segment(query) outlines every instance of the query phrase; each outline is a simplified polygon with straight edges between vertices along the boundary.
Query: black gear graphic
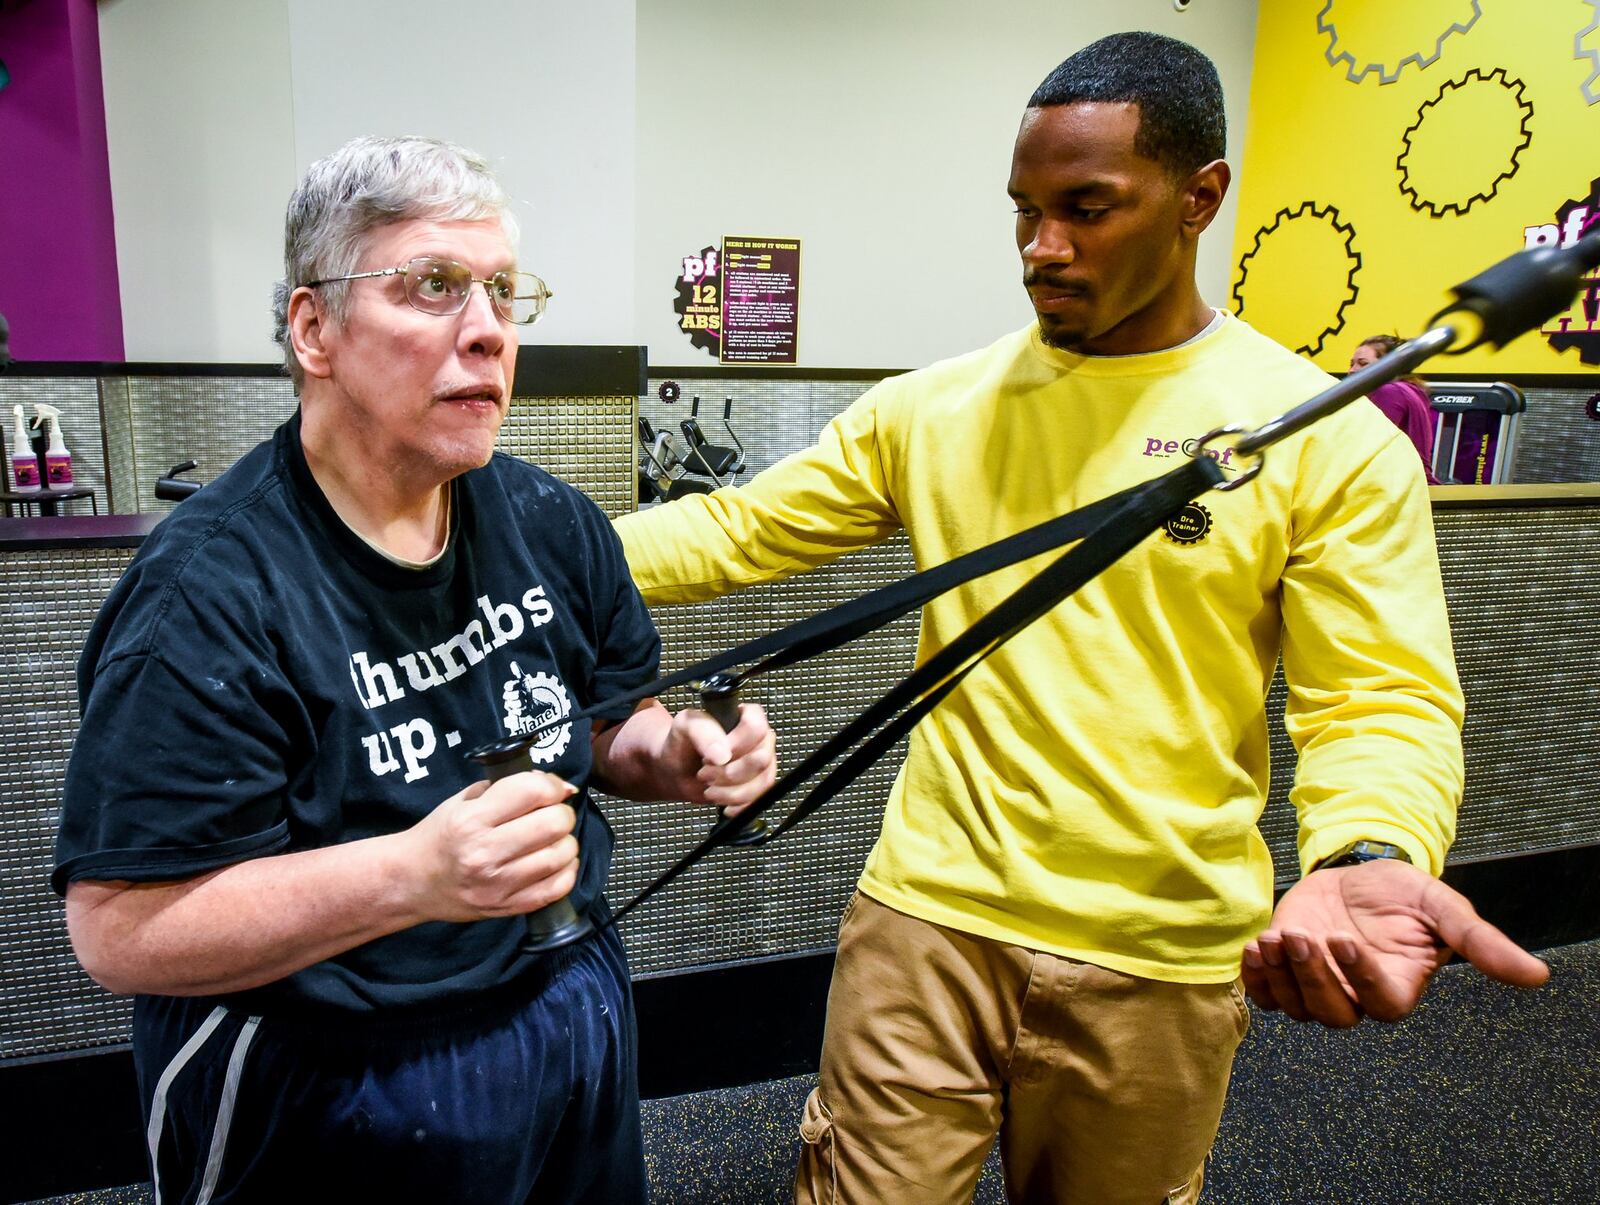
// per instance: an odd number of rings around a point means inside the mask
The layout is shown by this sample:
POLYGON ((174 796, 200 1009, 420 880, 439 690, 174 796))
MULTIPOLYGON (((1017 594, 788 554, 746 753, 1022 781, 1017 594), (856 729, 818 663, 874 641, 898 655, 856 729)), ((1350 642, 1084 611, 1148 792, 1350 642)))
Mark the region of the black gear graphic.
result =
MULTIPOLYGON (((1549 344, 1556 351, 1578 350, 1582 363, 1600 366, 1600 332, 1583 330, 1552 333, 1546 336, 1549 344)), ((1580 206, 1590 209, 1586 230, 1591 231, 1600 226, 1600 177, 1591 182, 1589 198, 1566 201, 1555 213, 1557 227, 1564 230, 1569 215, 1580 206)), ((1596 286, 1591 282, 1580 304, 1586 308, 1596 305, 1596 286)))
MULTIPOLYGON (((721 339, 719 330, 711 330, 703 328, 688 328, 684 331, 689 335, 690 341, 693 346, 709 352, 715 357, 720 356, 721 339)), ((676 287, 674 309, 681 319, 688 311, 688 307, 694 303, 694 284, 685 280, 680 275, 676 287)), ((720 255, 720 248, 716 246, 707 246, 700 253, 702 260, 713 254, 720 255)))
POLYGON ((1525 98, 1526 87, 1522 80, 1509 78, 1503 68, 1496 68, 1487 75, 1474 68, 1459 79, 1446 81, 1437 94, 1419 108, 1416 119, 1403 135, 1403 148, 1396 160, 1396 166, 1401 176, 1401 190, 1414 210, 1440 217, 1452 213, 1463 215, 1479 202, 1493 200, 1501 183, 1511 178, 1519 167, 1521 153, 1531 144, 1532 134, 1530 126, 1534 116, 1533 106, 1525 98), (1503 88, 1512 94, 1522 115, 1519 128, 1520 140, 1510 151, 1510 165, 1489 184, 1487 190, 1476 193, 1463 204, 1458 202, 1437 203, 1421 197, 1411 180, 1408 159, 1412 150, 1412 140, 1426 119, 1429 110, 1440 103, 1450 91, 1466 87, 1475 82, 1503 88))
POLYGON ((676 381, 669 380, 662 383, 658 390, 658 397, 665 403, 675 403, 681 396, 681 388, 676 381))
POLYGON ((1347 49, 1336 51, 1339 41, 1337 26, 1327 18, 1335 6, 1336 0, 1327 0, 1317 17, 1317 31, 1329 38, 1324 58, 1332 68, 1345 63, 1347 80, 1359 84, 1370 72, 1377 71, 1381 85, 1395 83, 1404 67, 1411 63, 1416 64, 1419 70, 1427 68, 1439 59, 1445 41, 1453 34, 1466 34, 1477 22, 1482 15, 1481 0, 1472 0, 1472 15, 1465 23, 1454 22, 1436 37, 1431 54, 1422 49, 1399 59, 1390 71, 1383 63, 1368 62, 1358 66, 1353 53, 1347 49))
POLYGON ((1197 502, 1189 502, 1177 513, 1168 518, 1163 525, 1163 533, 1168 540, 1182 547, 1203 542, 1211 529, 1212 519, 1209 509, 1197 502))
POLYGON ((1261 251, 1263 242, 1286 221, 1308 218, 1326 221, 1336 233, 1342 234, 1349 265, 1345 286, 1346 295, 1339 304, 1332 321, 1324 326, 1314 344, 1298 346, 1294 351, 1314 357, 1322 351, 1328 338, 1344 330, 1346 310, 1356 301, 1359 290, 1355 280, 1362 263, 1362 256, 1354 247, 1355 232, 1353 226, 1343 222, 1337 208, 1331 205, 1319 209, 1313 201, 1306 200, 1294 211, 1286 207, 1279 210, 1270 224, 1259 229, 1254 237, 1252 248, 1241 256, 1238 265, 1238 279, 1232 295, 1237 316, 1245 319, 1245 292, 1250 261, 1261 251))

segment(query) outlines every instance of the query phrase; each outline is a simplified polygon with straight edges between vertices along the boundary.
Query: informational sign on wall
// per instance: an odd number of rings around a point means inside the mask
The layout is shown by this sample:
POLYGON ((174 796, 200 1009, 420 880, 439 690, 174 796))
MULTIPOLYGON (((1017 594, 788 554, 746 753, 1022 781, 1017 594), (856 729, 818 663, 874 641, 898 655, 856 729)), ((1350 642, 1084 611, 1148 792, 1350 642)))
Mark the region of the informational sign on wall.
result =
POLYGON ((722 363, 768 364, 796 364, 798 340, 800 245, 799 240, 724 236, 723 245, 722 363))
POLYGON ((674 305, 680 328, 696 346, 724 363, 783 365, 797 364, 800 266, 800 241, 792 238, 724 236, 720 247, 710 246, 683 258, 674 305))

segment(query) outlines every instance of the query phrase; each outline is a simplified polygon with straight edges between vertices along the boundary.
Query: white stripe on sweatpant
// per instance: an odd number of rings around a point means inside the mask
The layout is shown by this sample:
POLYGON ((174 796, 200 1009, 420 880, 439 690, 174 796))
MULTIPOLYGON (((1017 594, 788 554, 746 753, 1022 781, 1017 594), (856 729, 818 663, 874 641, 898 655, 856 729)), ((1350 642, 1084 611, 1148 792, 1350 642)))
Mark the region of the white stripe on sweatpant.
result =
POLYGON ((235 1041, 226 1072, 223 1092, 219 1104, 201 1190, 195 1205, 208 1205, 215 1191, 233 1115, 244 1061, 249 1047, 261 1020, 259 1016, 251 1016, 244 1024, 235 1041))
POLYGON ((159 1077, 153 1096, 147 1134, 147 1138, 152 1174, 154 1205, 161 1205, 161 1190, 158 1164, 159 1144, 165 1118, 168 1092, 177 1075, 216 1029, 227 1014, 225 1007, 217 1006, 174 1057, 159 1077))

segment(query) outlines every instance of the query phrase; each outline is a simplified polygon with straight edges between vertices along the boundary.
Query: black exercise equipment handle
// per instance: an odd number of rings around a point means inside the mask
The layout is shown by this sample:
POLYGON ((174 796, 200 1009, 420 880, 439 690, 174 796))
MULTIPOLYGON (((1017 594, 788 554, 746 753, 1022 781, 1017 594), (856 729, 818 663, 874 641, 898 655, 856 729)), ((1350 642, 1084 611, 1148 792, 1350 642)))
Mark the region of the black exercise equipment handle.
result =
MULTIPOLYGON (((699 689, 700 708, 716 719, 725 732, 732 732, 739 722, 740 713, 738 694, 742 680, 737 674, 717 673, 702 682, 699 689)), ((776 834, 762 816, 756 816, 734 828, 726 830, 720 843, 732 847, 747 848, 764 844, 776 834)), ((731 819, 724 812, 724 819, 731 819)))
MULTIPOLYGON (((1298 406, 1232 441, 1238 454, 1257 456, 1263 449, 1408 372, 1438 353, 1460 354, 1488 342, 1500 347, 1566 309, 1586 276, 1600 266, 1600 234, 1592 234, 1566 248, 1539 248, 1514 254, 1451 290, 1457 300, 1432 317, 1428 330, 1298 406)), ((1202 445, 1216 436, 1235 433, 1236 428, 1221 428, 1202 438, 1202 445)), ((1235 488, 1254 477, 1253 470, 1224 488, 1235 488)))
MULTIPOLYGON (((522 949, 530 953, 541 953, 563 947, 586 937, 595 931, 591 922, 576 910, 569 897, 564 897, 525 916, 528 933, 522 949)), ((521 738, 508 738, 476 749, 467 756, 482 768, 486 779, 491 783, 514 774, 534 770, 527 743, 521 738)))
POLYGON ((196 468, 198 463, 190 458, 170 468, 166 474, 156 480, 153 491, 156 498, 161 500, 180 501, 197 492, 203 484, 199 482, 181 479, 178 475, 196 468))
POLYGON ((1537 328, 1566 309, 1586 276, 1600 267, 1600 232, 1586 236, 1566 248, 1542 247, 1514 254, 1452 289, 1456 300, 1429 320, 1432 326, 1453 318, 1462 330, 1475 319, 1480 326, 1475 335, 1450 351, 1458 355, 1487 342, 1501 348, 1525 332, 1537 328))

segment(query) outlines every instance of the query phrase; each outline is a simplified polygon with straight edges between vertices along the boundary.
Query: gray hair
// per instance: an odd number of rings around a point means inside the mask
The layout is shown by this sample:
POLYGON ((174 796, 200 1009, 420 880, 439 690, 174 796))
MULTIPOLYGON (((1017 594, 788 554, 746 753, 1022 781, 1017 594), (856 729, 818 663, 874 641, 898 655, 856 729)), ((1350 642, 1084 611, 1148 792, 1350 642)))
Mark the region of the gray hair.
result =
MULTIPOLYGON (((289 200, 285 224, 285 279, 275 284, 273 296, 274 339, 283 349, 286 367, 298 392, 304 376, 287 331, 288 299, 298 285, 356 272, 369 235, 377 228, 408 220, 471 221, 498 218, 509 242, 515 245, 519 233, 506 196, 483 157, 447 142, 417 137, 387 138, 361 137, 311 165, 289 200)), ((350 281, 319 285, 320 302, 335 323, 344 319, 350 281)))

